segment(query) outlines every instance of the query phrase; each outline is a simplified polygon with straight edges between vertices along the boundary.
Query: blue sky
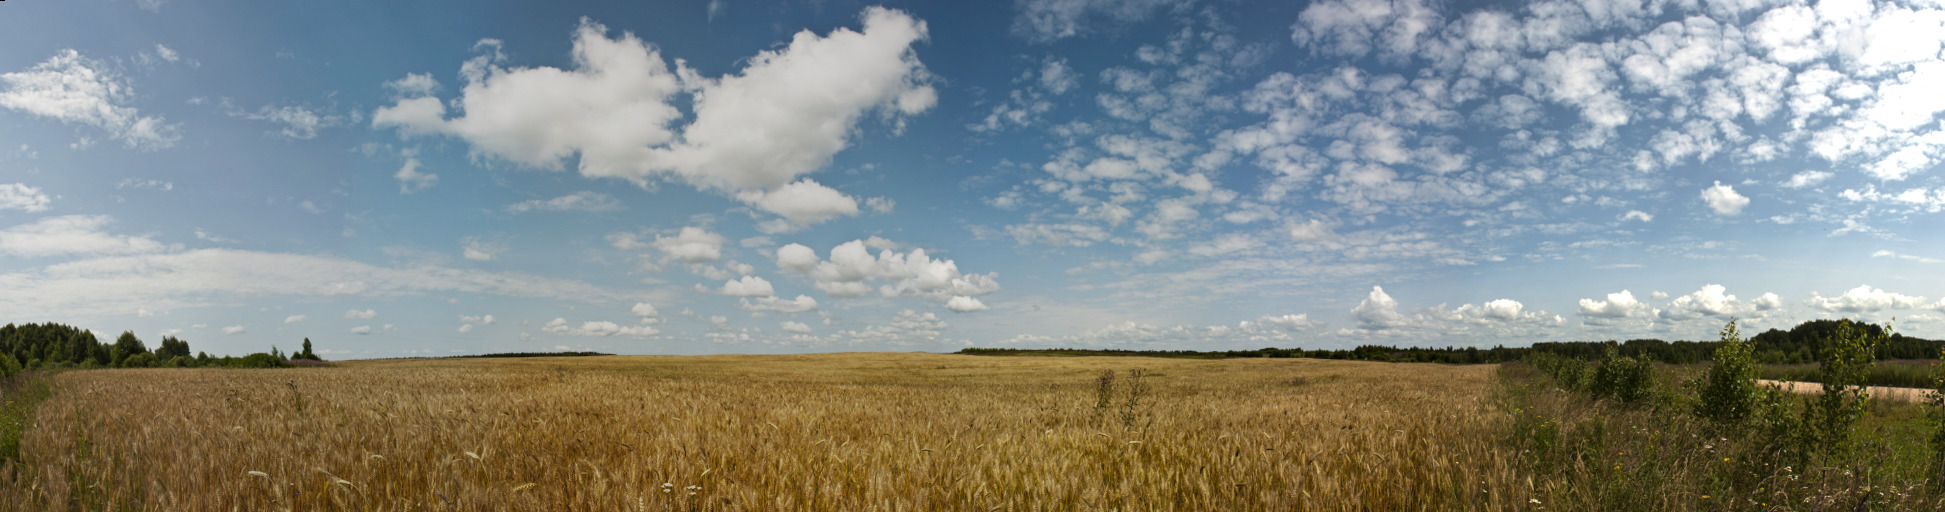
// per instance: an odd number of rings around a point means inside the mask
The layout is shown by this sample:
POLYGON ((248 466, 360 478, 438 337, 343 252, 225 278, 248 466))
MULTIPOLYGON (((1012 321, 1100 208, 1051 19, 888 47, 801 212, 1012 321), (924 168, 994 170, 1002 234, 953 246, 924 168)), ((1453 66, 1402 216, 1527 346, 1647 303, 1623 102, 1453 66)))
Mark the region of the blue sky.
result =
POLYGON ((59 321, 152 339, 174 334, 211 353, 241 353, 313 340, 327 357, 348 358, 563 349, 675 354, 952 349, 968 346, 1172 348, 1348 347, 1363 344, 1486 346, 1550 340, 1708 339, 1731 317, 1753 332, 1816 318, 1893 319, 1906 334, 1945 338, 1945 3, 1935 1, 1430 3, 1417 1, 1020 0, 1013 2, 429 2, 313 3, 10 0, 0 10, 0 213, 0 311, 9 322, 59 321))

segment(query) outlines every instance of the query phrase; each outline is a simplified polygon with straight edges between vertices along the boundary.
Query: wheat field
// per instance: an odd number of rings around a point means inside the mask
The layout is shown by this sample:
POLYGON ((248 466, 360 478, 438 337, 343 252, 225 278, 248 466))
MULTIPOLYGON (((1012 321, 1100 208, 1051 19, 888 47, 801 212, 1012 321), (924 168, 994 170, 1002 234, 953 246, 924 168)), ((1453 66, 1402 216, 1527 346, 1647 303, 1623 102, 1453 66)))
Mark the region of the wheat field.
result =
POLYGON ((820 355, 403 360, 350 362, 331 367, 264 370, 183 369, 79 371, 55 375, 56 394, 40 408, 22 441, 21 462, 0 464, 0 509, 27 510, 1527 510, 1531 485, 1497 437, 1511 417, 1493 406, 1494 367, 1284 359, 1208 360, 1137 358, 990 357, 918 354, 824 354, 820 355), (1103 371, 1116 375, 1102 396, 1103 371))

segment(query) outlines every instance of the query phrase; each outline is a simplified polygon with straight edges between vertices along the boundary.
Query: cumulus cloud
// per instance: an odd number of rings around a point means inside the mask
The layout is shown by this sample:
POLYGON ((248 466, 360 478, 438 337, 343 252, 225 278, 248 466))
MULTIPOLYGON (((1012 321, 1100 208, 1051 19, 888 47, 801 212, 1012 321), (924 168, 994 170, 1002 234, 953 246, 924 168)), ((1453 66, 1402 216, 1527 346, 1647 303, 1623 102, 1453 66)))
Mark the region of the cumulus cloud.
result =
MULTIPOLYGON (((1676 298, 1657 313, 1662 320, 1677 321, 1694 319, 1711 316, 1716 317, 1726 317, 1746 311, 1752 307, 1739 301, 1735 296, 1726 293, 1726 287, 1718 284, 1710 284, 1693 293, 1676 298)), ((1775 297, 1771 294, 1764 297, 1775 297)))
POLYGON ((930 110, 938 101, 931 76, 917 58, 914 45, 928 37, 925 23, 900 11, 871 6, 862 12, 863 31, 840 27, 823 36, 800 31, 781 49, 760 52, 738 73, 717 78, 704 77, 679 60, 672 71, 658 50, 629 32, 610 39, 607 27, 584 19, 573 35, 573 69, 506 67, 498 40, 481 41, 482 54, 460 68, 466 83, 455 103, 461 112, 449 119, 444 102, 422 87, 373 113, 373 127, 397 127, 402 136, 445 135, 467 140, 476 155, 538 169, 561 170, 565 159, 578 155, 578 172, 590 178, 619 178, 645 186, 651 177, 670 176, 702 188, 722 190, 800 226, 856 213, 856 200, 800 176, 820 169, 849 144, 859 119, 872 111, 901 128, 905 118, 930 110), (694 120, 679 128, 672 126, 683 115, 670 101, 680 93, 692 94, 694 120))
POLYGON ((700 227, 682 227, 674 237, 666 237, 658 235, 652 245, 663 253, 665 258, 679 260, 688 263, 697 263, 712 262, 721 259, 721 249, 726 240, 722 235, 714 233, 700 227))
POLYGON ((1718 215, 1731 216, 1739 214, 1750 202, 1748 198, 1738 193, 1730 186, 1724 185, 1717 181, 1713 186, 1705 189, 1701 193, 1701 197, 1708 206, 1718 215))
POLYGON ((1781 299, 1776 293, 1765 293, 1750 302, 1758 311, 1767 311, 1774 310, 1781 307, 1782 303, 1781 299))
POLYGON ((300 315, 293 315, 289 316, 284 319, 284 323, 287 324, 299 323, 304 321, 307 319, 307 315, 298 314, 300 315))
POLYGON ((348 310, 344 316, 347 319, 374 319, 377 314, 374 309, 357 310, 348 310))
POLYGON ((814 250, 802 244, 792 243, 779 248, 776 253, 776 263, 782 270, 798 272, 807 272, 814 267, 820 260, 814 250))
POLYGON ((630 312, 641 319, 641 323, 655 323, 660 314, 655 307, 649 303, 636 303, 631 308, 630 312))
POLYGON ((1647 316, 1652 313, 1652 308, 1648 305, 1637 300, 1629 290, 1622 291, 1606 295, 1605 300, 1580 299, 1578 303, 1580 314, 1586 317, 1605 319, 1614 319, 1640 317, 1647 316))
POLYGON ((369 325, 365 325, 352 328, 348 331, 357 335, 368 335, 373 332, 373 328, 369 325))
POLYGON ((35 213, 47 210, 51 201, 39 188, 26 185, 22 183, 13 183, 11 184, 0 184, 0 210, 14 209, 31 213, 35 213))
POLYGON ((460 320, 464 323, 474 323, 486 325, 492 325, 498 320, 491 314, 479 316, 461 315, 460 320))
POLYGON ((588 191, 582 191, 546 200, 536 199, 507 205, 504 210, 508 213, 516 214, 534 211, 567 211, 604 212, 621 210, 623 206, 621 202, 605 194, 588 191))
POLYGON ((474 328, 474 324, 466 323, 468 324, 463 324, 455 330, 459 333, 463 334, 471 332, 474 328))
POLYGON ((102 228, 113 222, 113 218, 105 215, 68 215, 43 218, 33 223, 0 230, 0 254, 24 257, 39 257, 73 255, 104 255, 159 252, 168 248, 146 236, 117 235, 103 232, 102 228))
POLYGON ((1359 328, 1369 330, 1391 329, 1408 326, 1411 320, 1397 311, 1398 303, 1379 286, 1374 286, 1372 290, 1364 300, 1351 310, 1353 318, 1357 320, 1359 328))
POLYGON ((1653 219, 1653 215, 1639 210, 1631 210, 1618 217, 1618 220, 1625 222, 1630 221, 1651 222, 1653 219))
MULTIPOLYGON (((996 274, 963 274, 953 260, 933 259, 921 248, 902 253, 892 249, 882 249, 874 258, 865 240, 853 240, 833 248, 828 259, 809 266, 807 272, 820 290, 833 297, 857 297, 873 292, 869 283, 881 283, 875 290, 884 297, 918 297, 946 301, 955 296, 972 297, 997 291, 1000 287, 995 279, 996 274)), ((792 249, 791 261, 782 261, 783 251, 779 251, 779 266, 792 269, 805 268, 802 257, 816 258, 815 253, 792 249)))
POLYGON ((965 296, 952 296, 945 304, 947 309, 956 312, 968 312, 983 311, 991 309, 977 298, 965 296))
POLYGON ((72 49, 67 49, 24 71, 0 74, 0 107, 67 123, 93 126, 124 142, 129 147, 147 150, 172 147, 180 138, 177 127, 156 116, 142 116, 136 108, 127 105, 133 95, 127 81, 100 62, 89 59, 72 49))
POLYGON ((742 297, 774 297, 774 289, 769 281, 757 276, 745 276, 739 279, 728 280, 717 292, 721 294, 742 297))
POLYGON ((780 327, 783 331, 804 334, 809 334, 813 332, 812 328, 804 323, 792 321, 784 321, 780 323, 780 327))
POLYGON ((246 333, 247 329, 241 325, 233 325, 222 328, 222 332, 226 335, 234 335, 246 333))
POLYGON ((1805 302, 1811 306, 1825 311, 1844 313, 1869 313, 1891 309, 1909 309, 1925 307, 1923 296, 1910 296, 1886 291, 1866 285, 1861 285, 1835 297, 1826 297, 1815 293, 1805 302))
POLYGON ((652 326, 643 325, 639 326, 624 326, 610 321, 590 321, 584 322, 577 326, 571 325, 564 318, 558 317, 543 325, 543 331, 560 335, 587 337, 598 337, 623 336, 637 338, 647 338, 660 333, 659 329, 652 326))

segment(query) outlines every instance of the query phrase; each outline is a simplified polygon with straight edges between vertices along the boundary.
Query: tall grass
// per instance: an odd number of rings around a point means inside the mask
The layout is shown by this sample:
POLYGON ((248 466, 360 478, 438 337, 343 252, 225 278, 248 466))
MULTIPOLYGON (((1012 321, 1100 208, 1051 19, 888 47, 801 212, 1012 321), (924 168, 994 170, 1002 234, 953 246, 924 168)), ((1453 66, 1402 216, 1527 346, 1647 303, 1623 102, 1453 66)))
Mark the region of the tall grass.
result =
POLYGON ((844 354, 803 356, 630 357, 384 361, 276 371, 190 370, 79 371, 55 376, 55 394, 36 412, 16 463, 0 463, 0 509, 255 510, 1524 510, 1549 490, 1503 442, 1516 417, 1495 405, 1493 367, 1271 359, 985 358, 973 356, 844 354))

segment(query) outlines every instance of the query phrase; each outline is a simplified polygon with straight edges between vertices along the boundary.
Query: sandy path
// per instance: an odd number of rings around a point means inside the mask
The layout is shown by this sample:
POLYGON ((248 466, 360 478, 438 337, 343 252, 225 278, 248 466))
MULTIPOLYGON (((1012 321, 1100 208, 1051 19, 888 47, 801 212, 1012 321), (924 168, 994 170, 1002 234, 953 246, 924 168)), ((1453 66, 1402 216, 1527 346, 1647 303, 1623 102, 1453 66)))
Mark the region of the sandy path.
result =
MULTIPOLYGON (((1908 402, 1921 402, 1936 394, 1935 389, 1869 386, 1868 393, 1872 397, 1908 402)), ((1765 386, 1777 386, 1787 391, 1803 394, 1821 394, 1823 385, 1816 383, 1759 379, 1757 384, 1765 386)))

